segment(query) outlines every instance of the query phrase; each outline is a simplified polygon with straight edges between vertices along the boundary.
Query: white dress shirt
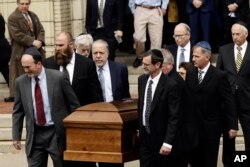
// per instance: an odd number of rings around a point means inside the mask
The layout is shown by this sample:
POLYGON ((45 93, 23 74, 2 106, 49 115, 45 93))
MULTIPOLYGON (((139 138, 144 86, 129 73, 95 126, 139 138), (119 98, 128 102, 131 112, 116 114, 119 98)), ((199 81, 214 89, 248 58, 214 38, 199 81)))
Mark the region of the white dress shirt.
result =
MULTIPOLYGON (((75 61, 75 53, 74 51, 72 57, 70 61, 67 65, 66 68, 69 74, 69 79, 72 86, 73 77, 74 73, 75 61)), ((59 70, 62 72, 63 72, 63 65, 62 67, 61 65, 59 70)))
POLYGON ((191 45, 190 40, 185 47, 178 46, 177 52, 176 63, 176 71, 179 71, 179 65, 180 55, 182 51, 183 48, 184 50, 184 62, 190 62, 191 45))

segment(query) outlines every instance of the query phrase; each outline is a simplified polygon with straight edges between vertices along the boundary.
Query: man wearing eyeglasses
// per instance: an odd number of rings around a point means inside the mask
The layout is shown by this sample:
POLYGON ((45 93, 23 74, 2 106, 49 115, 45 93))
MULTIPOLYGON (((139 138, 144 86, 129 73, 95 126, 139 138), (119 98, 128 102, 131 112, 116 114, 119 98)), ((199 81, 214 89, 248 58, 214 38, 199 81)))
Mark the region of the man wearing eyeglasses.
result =
POLYGON ((45 32, 43 27, 37 15, 29 10, 29 7, 31 3, 31 0, 17 0, 17 7, 13 13, 9 16, 8 21, 8 28, 10 36, 12 48, 12 52, 10 61, 9 70, 9 82, 10 96, 7 98, 5 98, 5 101, 8 102, 14 101, 14 94, 15 80, 16 78, 24 73, 24 71, 21 65, 21 56, 24 52, 26 48, 33 46, 38 49, 41 53, 43 57, 44 60, 45 56, 45 53, 42 47, 45 46, 45 32))
POLYGON ((175 66, 173 67, 177 70, 175 71, 179 71, 179 65, 183 62, 191 62, 192 58, 191 49, 192 46, 191 45, 190 39, 191 35, 191 31, 188 25, 184 23, 179 23, 179 24, 175 26, 173 38, 175 39, 176 44, 172 45, 171 44, 168 48, 169 50, 172 54, 174 58, 175 63, 174 61, 175 66))

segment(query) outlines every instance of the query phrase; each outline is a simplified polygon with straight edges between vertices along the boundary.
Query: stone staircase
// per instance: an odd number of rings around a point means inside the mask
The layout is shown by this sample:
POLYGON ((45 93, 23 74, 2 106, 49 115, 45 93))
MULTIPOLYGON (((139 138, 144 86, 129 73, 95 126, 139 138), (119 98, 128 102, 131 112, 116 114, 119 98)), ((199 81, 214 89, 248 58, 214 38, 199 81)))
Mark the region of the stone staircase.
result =
MULTIPOLYGON (((5 153, 16 152, 12 145, 12 140, 11 142, 12 137, 11 126, 12 122, 11 118, 11 114, 0 114, 0 153, 5 153)), ((133 55, 123 53, 119 53, 119 54, 116 59, 117 62, 120 62, 128 65, 129 76, 130 90, 130 91, 132 98, 137 98, 137 87, 138 89, 137 83, 137 77, 143 73, 142 67, 141 69, 140 67, 136 69, 131 66, 134 60, 135 56, 133 55)), ((0 72, 0 101, 4 101, 3 100, 4 97, 8 97, 8 88, 0 72)), ((244 141, 242 136, 242 132, 241 127, 236 141, 238 146, 242 147, 243 144, 244 146, 244 141)), ((24 132, 22 138, 24 142, 25 139, 25 129, 22 131, 24 132)))

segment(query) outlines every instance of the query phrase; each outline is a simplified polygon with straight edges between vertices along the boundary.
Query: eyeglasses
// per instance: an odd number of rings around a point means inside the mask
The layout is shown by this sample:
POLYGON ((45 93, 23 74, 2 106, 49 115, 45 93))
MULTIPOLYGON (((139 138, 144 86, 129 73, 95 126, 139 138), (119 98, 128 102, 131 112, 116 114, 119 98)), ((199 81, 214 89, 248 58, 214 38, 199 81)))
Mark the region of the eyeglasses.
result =
POLYGON ((173 38, 182 38, 186 35, 188 34, 180 34, 178 35, 173 35, 173 38))

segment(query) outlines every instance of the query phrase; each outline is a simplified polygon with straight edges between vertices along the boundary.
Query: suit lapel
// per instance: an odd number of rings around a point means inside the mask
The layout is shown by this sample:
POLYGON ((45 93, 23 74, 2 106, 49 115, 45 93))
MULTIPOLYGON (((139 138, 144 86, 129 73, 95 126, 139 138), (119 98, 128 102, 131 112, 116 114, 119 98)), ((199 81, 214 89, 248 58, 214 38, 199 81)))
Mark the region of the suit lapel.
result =
POLYGON ((45 69, 46 78, 47 84, 47 88, 49 101, 49 105, 51 106, 52 109, 53 100, 52 102, 53 99, 53 95, 54 85, 54 80, 52 76, 51 76, 49 71, 45 69))
POLYGON ((108 61, 109 65, 110 75, 111 79, 111 83, 113 96, 114 96, 114 91, 116 87, 116 79, 115 70, 116 70, 113 63, 110 61, 108 61))
MULTIPOLYGON (((214 68, 212 65, 210 65, 201 83, 200 84, 201 87, 203 85, 207 83, 205 82, 208 82, 212 75, 213 75, 214 71, 215 66, 214 68)), ((198 81, 198 76, 197 79, 198 81)))
MULTIPOLYGON (((139 101, 140 105, 140 107, 141 105, 142 107, 144 103, 144 98, 146 90, 145 91, 146 87, 146 86, 149 75, 146 75, 146 76, 142 78, 141 85, 139 86, 141 86, 139 91, 140 91, 141 98, 140 99, 140 103, 139 101)), ((142 111, 143 109, 143 107, 141 109, 142 111)))
POLYGON ((244 57, 242 61, 242 63, 240 67, 239 71, 239 73, 245 64, 246 66, 247 59, 249 58, 250 52, 249 45, 248 43, 247 47, 244 57))
MULTIPOLYGON (((24 85, 25 84, 26 85, 22 88, 24 88, 24 90, 26 97, 27 101, 26 99, 27 105, 28 107, 31 115, 34 115, 33 101, 31 89, 32 89, 31 86, 31 77, 30 79, 27 75, 25 81, 24 85)), ((34 119, 34 117, 31 118, 34 119)))
POLYGON ((164 74, 161 74, 161 76, 157 85, 156 88, 153 99, 151 105, 151 111, 150 113, 153 111, 156 105, 159 100, 158 100, 160 97, 160 95, 163 91, 165 83, 164 76, 165 78, 164 74))

